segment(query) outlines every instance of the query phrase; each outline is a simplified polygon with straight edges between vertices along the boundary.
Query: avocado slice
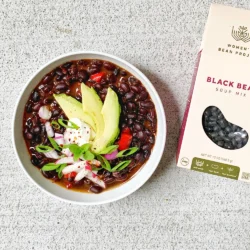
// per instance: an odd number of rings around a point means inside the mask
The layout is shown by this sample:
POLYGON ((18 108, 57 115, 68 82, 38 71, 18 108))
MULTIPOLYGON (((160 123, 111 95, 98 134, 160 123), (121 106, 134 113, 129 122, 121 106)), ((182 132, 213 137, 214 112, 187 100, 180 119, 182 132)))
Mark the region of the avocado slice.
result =
POLYGON ((61 107, 66 115, 69 119, 73 118, 77 118, 91 126, 91 127, 95 132, 96 130, 96 125, 94 121, 91 116, 82 110, 82 103, 79 102, 74 98, 65 94, 53 94, 54 97, 61 107))
POLYGON ((104 122, 102 114, 101 116, 101 111, 103 107, 103 104, 100 98, 96 92, 93 88, 90 88, 83 83, 81 84, 82 100, 82 105, 83 111, 89 115, 95 123, 96 125, 96 134, 95 138, 98 139, 102 135, 104 128, 104 122))
POLYGON ((100 138, 95 138, 94 143, 93 141, 92 148, 93 152, 98 153, 111 144, 115 141, 119 134, 119 121, 121 110, 121 109, 117 95, 111 88, 108 88, 107 96, 106 96, 101 113, 104 120, 104 130, 100 138))

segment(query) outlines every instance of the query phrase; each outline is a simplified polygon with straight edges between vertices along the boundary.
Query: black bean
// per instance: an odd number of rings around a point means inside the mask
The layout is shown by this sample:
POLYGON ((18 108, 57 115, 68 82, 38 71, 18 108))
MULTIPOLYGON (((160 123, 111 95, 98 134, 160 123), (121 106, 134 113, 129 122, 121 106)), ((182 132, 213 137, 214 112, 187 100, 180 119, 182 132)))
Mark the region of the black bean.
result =
POLYGON ((155 140, 154 136, 150 136, 148 140, 151 144, 154 144, 155 140))
POLYGON ((140 83, 138 79, 137 80, 134 76, 130 76, 128 79, 128 81, 131 86, 134 85, 138 85, 140 83))
POLYGON ((224 142, 222 141, 218 141, 217 144, 218 146, 223 147, 224 146, 224 142))
POLYGON ((33 134, 28 132, 29 133, 25 133, 25 137, 29 140, 31 140, 33 138, 33 134))
POLYGON ((32 103, 28 103, 26 106, 26 111, 27 113, 31 113, 32 111, 32 103))
MULTIPOLYGON (((142 91, 138 96, 138 100, 141 101, 143 101, 147 99, 148 95, 149 94, 145 91, 142 91)), ((152 107, 153 109, 153 106, 152 107)))
POLYGON ((83 81, 84 82, 88 80, 89 78, 89 76, 86 70, 81 70, 78 72, 78 76, 80 80, 81 78, 81 83, 83 81))
POLYGON ((60 83, 56 85, 55 88, 56 90, 60 91, 64 91, 68 89, 68 86, 67 85, 63 83, 60 83))
POLYGON ((139 88, 136 86, 131 86, 131 91, 135 93, 138 93, 139 92, 139 88))
POLYGON ((142 131, 138 131, 136 134, 136 137, 139 139, 144 139, 145 135, 146 134, 142 131))
POLYGON ((109 74, 107 76, 107 81, 111 83, 115 83, 117 78, 116 77, 113 73, 109 74))
POLYGON ((236 136, 235 139, 237 143, 241 143, 242 141, 242 140, 241 136, 236 136))
POLYGON ((72 75, 76 75, 78 70, 77 71, 77 66, 76 65, 72 65, 68 70, 69 74, 72 75))
POLYGON ((151 146, 148 144, 146 144, 142 146, 142 150, 145 150, 143 151, 147 150, 151 150, 151 146))
POLYGON ((36 140, 34 141, 38 144, 42 142, 41 136, 40 135, 36 135, 34 140, 36 140))
POLYGON ((140 107, 139 112, 140 114, 147 115, 148 111, 147 109, 141 108, 140 107))
POLYGON ((129 92, 130 89, 128 84, 124 83, 122 83, 121 82, 120 87, 123 91, 125 93, 129 92))
POLYGON ((33 132, 36 134, 40 133, 41 129, 40 126, 36 126, 33 128, 33 132))
POLYGON ((141 107, 148 109, 150 108, 154 108, 154 104, 150 101, 143 101, 145 102, 140 102, 141 107))
POLYGON ((98 67, 94 65, 93 66, 89 66, 87 70, 88 73, 91 74, 95 74, 99 72, 100 72, 100 67, 98 67))
POLYGON ((230 126, 228 126, 225 128, 225 132, 230 133, 232 130, 230 126))
POLYGON ((133 119, 128 119, 128 125, 132 125, 134 123, 133 119))
POLYGON ((48 75, 44 77, 42 81, 43 84, 47 84, 50 83, 51 79, 52 81, 52 77, 49 75, 48 75))
POLYGON ((136 113, 128 113, 127 116, 129 119, 135 119, 137 117, 136 113))
POLYGON ((112 176, 108 176, 103 179, 103 180, 106 184, 110 184, 114 182, 115 180, 116 179, 112 176))
POLYGON ((82 180, 76 181, 73 182, 73 186, 78 187, 83 185, 84 181, 84 179, 80 179, 82 180))
POLYGON ((62 70, 59 68, 57 68, 55 72, 57 74, 55 75, 62 76, 63 75, 62 70))
POLYGON ((225 134, 221 129, 218 133, 220 137, 224 137, 225 135, 225 134))
POLYGON ((217 121, 217 118, 213 116, 211 116, 207 119, 210 121, 217 121))
POLYGON ((233 147, 232 143, 230 142, 225 142, 224 147, 227 149, 232 149, 233 147))
POLYGON ((57 175, 56 171, 41 171, 44 177, 51 179, 52 178, 55 176, 57 176, 57 175))
POLYGON ((114 75, 117 76, 119 75, 120 69, 118 68, 116 68, 113 72, 114 75))
POLYGON ((144 116, 143 116, 139 114, 138 113, 137 120, 139 121, 143 121, 144 120, 144 116))
POLYGON ((135 96, 133 92, 130 92, 126 94, 125 97, 126 100, 130 100, 131 99, 135 96))
POLYGON ((83 180, 85 185, 90 185, 91 183, 91 181, 89 179, 85 178, 83 180))
POLYGON ((128 174, 126 173, 122 174, 121 173, 119 177, 116 177, 116 180, 119 181, 124 181, 128 178, 128 174))
POLYGON ((36 91, 34 91, 32 95, 32 99, 35 103, 36 102, 40 100, 40 96, 38 92, 36 91))
POLYGON ((57 109, 56 109, 52 111, 52 117, 55 117, 59 115, 60 113, 61 112, 57 109))
POLYGON ((103 63, 103 67, 108 70, 113 71, 115 69, 115 65, 109 62, 105 61, 103 63))
POLYGON ((102 88, 101 84, 97 83, 94 85, 95 89, 99 90, 103 89, 102 88))
POLYGON ((34 166, 38 166, 40 161, 38 160, 36 156, 33 155, 31 158, 31 162, 34 166))
POLYGON ((126 76, 127 74, 128 73, 124 70, 120 70, 120 74, 123 76, 126 76))
POLYGON ((139 123, 135 123, 134 126, 135 130, 140 131, 144 130, 143 129, 143 125, 139 123))
POLYGON ((136 111, 136 104, 132 102, 128 102, 127 105, 127 109, 130 111, 136 111))
POLYGON ((211 121, 207 123, 207 126, 212 126, 213 127, 218 123, 215 121, 211 121))
POLYGON ((61 67, 68 68, 72 65, 72 62, 68 62, 66 63, 61 67))
POLYGON ((93 193, 97 193, 96 194, 101 192, 102 190, 103 189, 99 186, 94 185, 92 186, 91 186, 89 190, 93 193))
POLYGON ((139 152, 141 153, 136 153, 135 158, 136 161, 138 162, 142 162, 143 160, 143 153, 139 152))

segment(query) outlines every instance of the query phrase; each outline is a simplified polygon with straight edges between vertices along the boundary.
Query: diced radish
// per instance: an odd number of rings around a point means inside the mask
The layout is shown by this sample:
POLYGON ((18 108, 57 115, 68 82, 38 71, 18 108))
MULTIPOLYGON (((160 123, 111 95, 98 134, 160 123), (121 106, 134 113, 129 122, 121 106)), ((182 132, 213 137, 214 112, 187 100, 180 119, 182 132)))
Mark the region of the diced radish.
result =
POLYGON ((49 120, 50 119, 52 114, 50 110, 49 110, 47 106, 41 106, 38 112, 38 114, 40 117, 41 118, 45 120, 49 120))
POLYGON ((100 166, 101 164, 101 162, 95 159, 94 159, 90 161, 90 164, 97 166, 100 166))
POLYGON ((61 158, 60 157, 56 151, 54 150, 52 150, 52 151, 44 153, 44 155, 48 158, 57 159, 61 158))
POLYGON ((91 171, 92 169, 90 165, 88 163, 85 168, 87 170, 91 171))
POLYGON ((56 164, 64 164, 62 163, 73 164, 74 162, 74 161, 73 157, 66 157, 62 158, 56 161, 56 164))
POLYGON ((118 151, 119 150, 117 150, 113 151, 113 152, 109 154, 105 154, 105 156, 104 157, 108 160, 113 160, 117 158, 116 155, 117 157, 118 151))
POLYGON ((54 132, 52 127, 50 123, 51 122, 46 122, 45 124, 45 128, 48 136, 51 137, 55 136, 54 135, 54 132))
POLYGON ((54 139, 57 143, 59 145, 64 145, 64 139, 63 134, 55 133, 55 135, 54 139))
POLYGON ((63 149, 62 152, 64 154, 69 157, 73 155, 71 151, 70 152, 69 148, 65 148, 67 149, 63 149))
POLYGON ((74 180, 77 181, 78 181, 84 178, 90 171, 85 169, 82 169, 76 176, 74 180))
POLYGON ((74 171, 78 173, 83 169, 85 169, 86 163, 85 161, 80 161, 82 162, 78 162, 68 166, 63 169, 62 172, 64 175, 74 171))
POLYGON ((105 189, 106 187, 106 186, 105 182, 98 178, 100 177, 97 176, 93 177, 93 173, 91 172, 89 172, 85 177, 94 183, 105 189))
POLYGON ((63 138, 63 134, 57 133, 55 133, 55 139, 58 139, 63 138))

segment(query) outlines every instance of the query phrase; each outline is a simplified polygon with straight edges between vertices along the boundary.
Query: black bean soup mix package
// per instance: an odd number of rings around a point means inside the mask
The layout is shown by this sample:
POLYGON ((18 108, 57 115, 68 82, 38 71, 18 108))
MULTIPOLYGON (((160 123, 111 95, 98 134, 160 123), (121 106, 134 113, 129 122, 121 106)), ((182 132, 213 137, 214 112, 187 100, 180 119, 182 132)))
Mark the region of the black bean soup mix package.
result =
POLYGON ((177 158, 177 165, 184 168, 215 175, 243 181, 250 182, 250 143, 249 139, 250 133, 250 36, 250 11, 215 4, 211 6, 204 34, 200 52, 199 52, 188 103, 184 116, 179 143, 177 158))

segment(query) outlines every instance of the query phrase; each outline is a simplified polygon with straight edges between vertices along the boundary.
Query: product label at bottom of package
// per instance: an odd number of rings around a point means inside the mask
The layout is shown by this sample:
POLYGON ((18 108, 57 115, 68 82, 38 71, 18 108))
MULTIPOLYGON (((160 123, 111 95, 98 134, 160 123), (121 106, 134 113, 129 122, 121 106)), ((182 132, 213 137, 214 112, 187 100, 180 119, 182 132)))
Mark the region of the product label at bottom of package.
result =
POLYGON ((238 177, 240 172, 240 168, 236 166, 226 164, 208 160, 200 158, 193 158, 192 162, 191 169, 196 171, 203 172, 215 175, 233 179, 238 180, 238 177))

